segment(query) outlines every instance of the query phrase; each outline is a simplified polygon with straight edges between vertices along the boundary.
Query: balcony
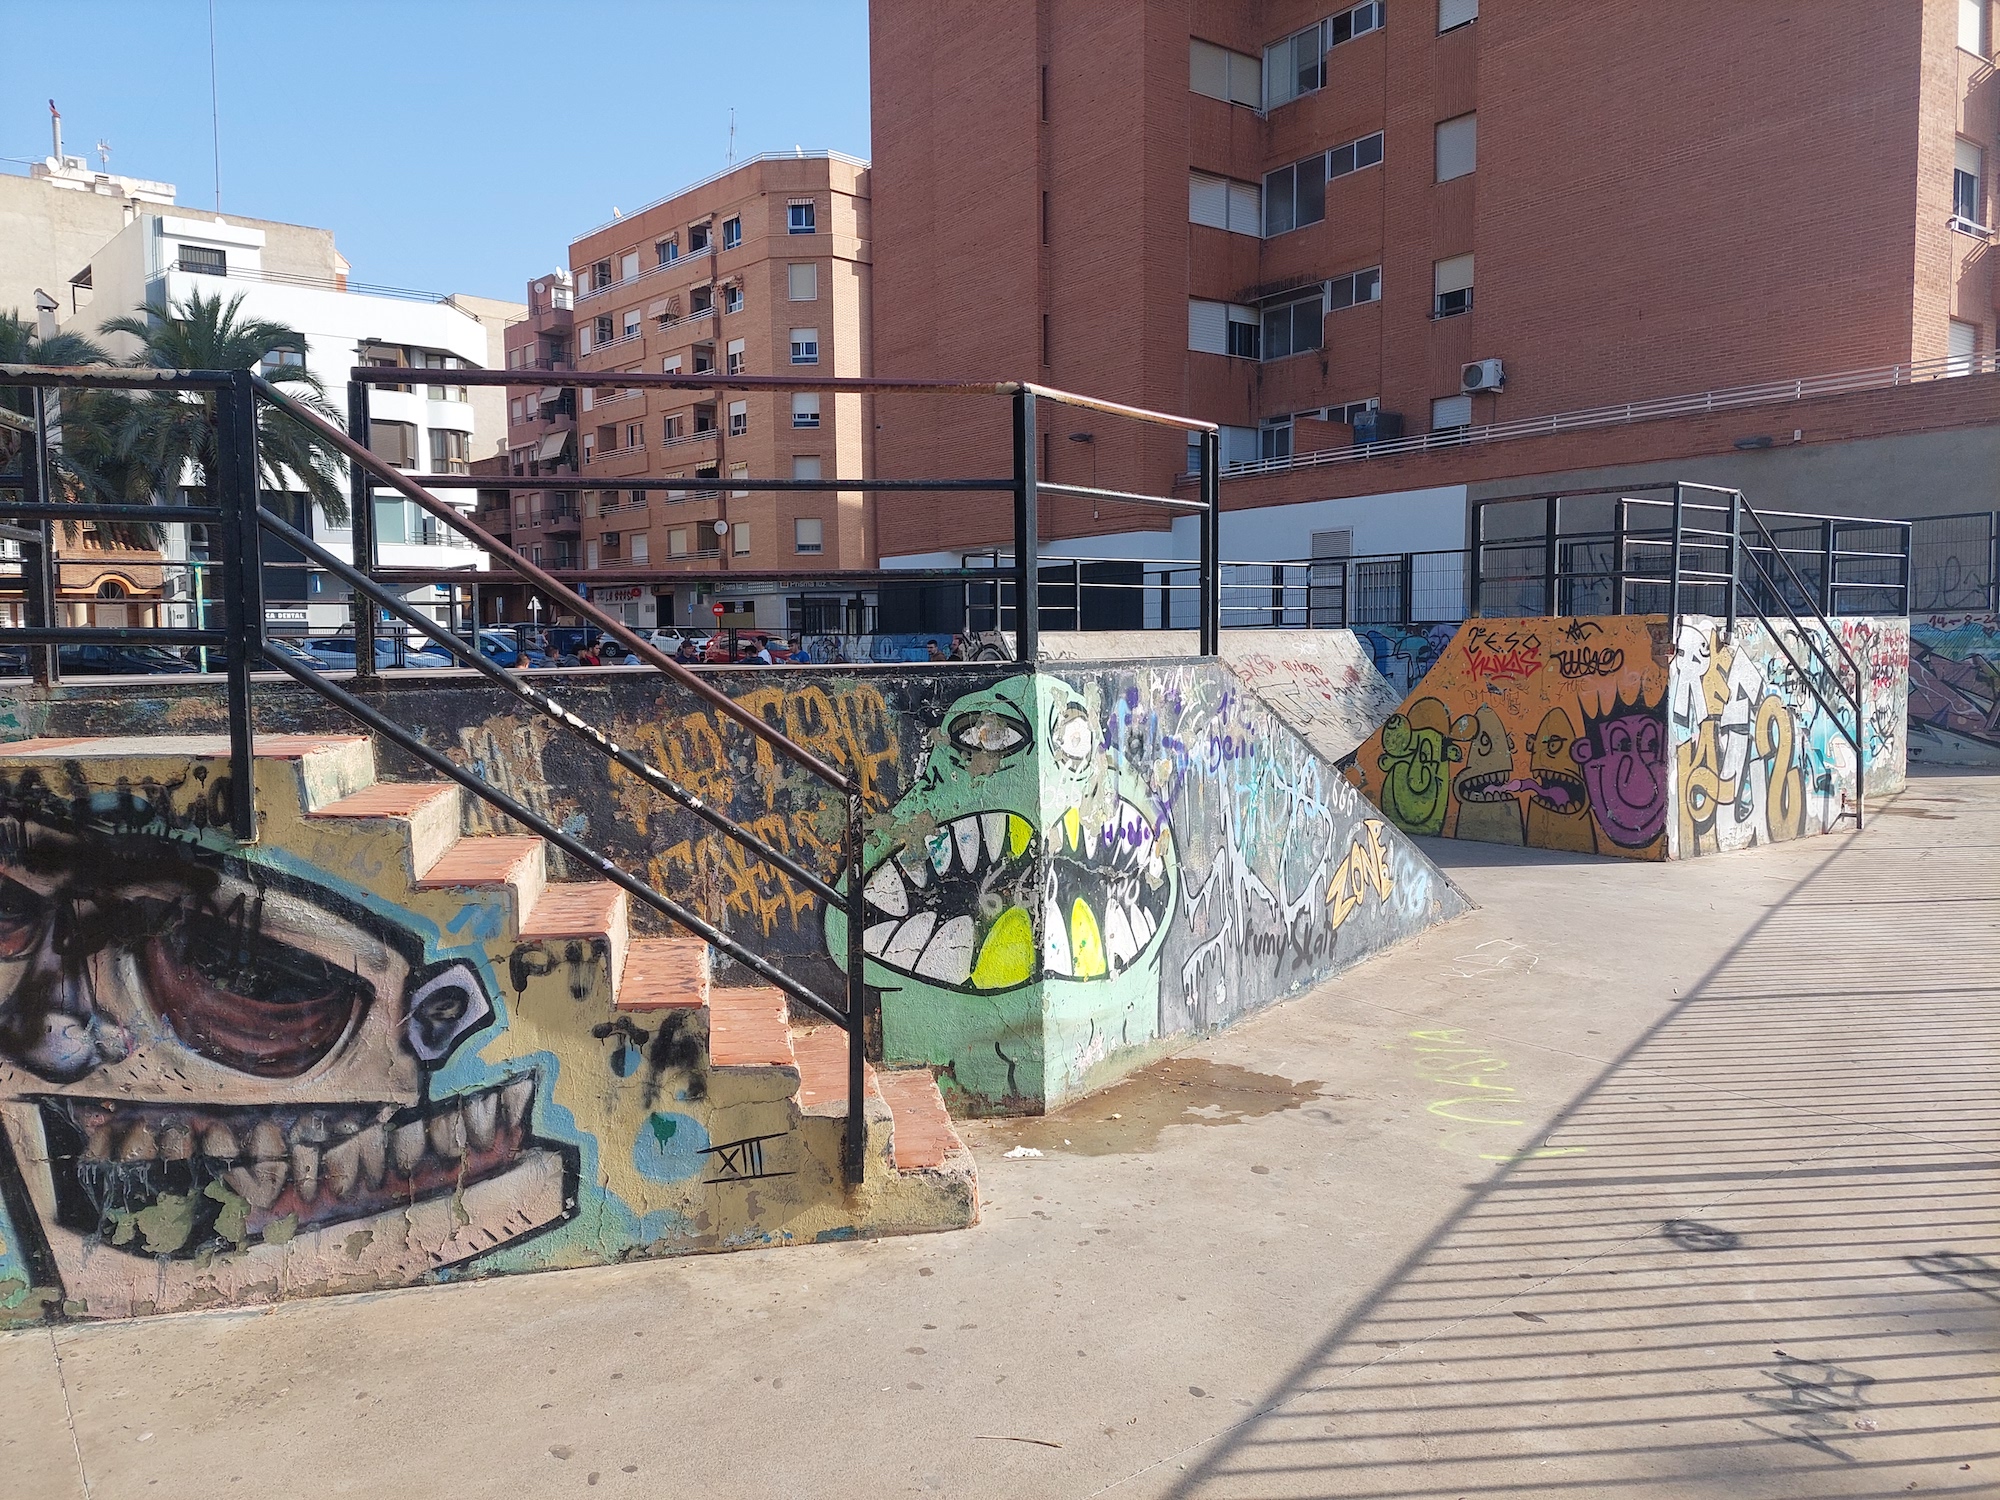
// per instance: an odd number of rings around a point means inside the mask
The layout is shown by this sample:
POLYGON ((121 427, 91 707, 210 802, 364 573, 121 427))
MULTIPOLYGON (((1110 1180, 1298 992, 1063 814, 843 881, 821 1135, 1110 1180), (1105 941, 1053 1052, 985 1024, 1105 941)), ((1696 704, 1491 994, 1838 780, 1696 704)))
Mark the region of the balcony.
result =
POLYGON ((583 355, 594 356, 604 351, 639 342, 643 337, 643 324, 640 329, 620 334, 613 338, 601 343, 594 343, 588 351, 578 351, 583 355))
POLYGON ((675 269, 713 252, 714 245, 712 240, 709 245, 696 249, 687 250, 672 260, 646 267, 633 276, 616 281, 582 294, 576 299, 579 304, 588 302, 604 295, 635 284, 659 273, 675 269))

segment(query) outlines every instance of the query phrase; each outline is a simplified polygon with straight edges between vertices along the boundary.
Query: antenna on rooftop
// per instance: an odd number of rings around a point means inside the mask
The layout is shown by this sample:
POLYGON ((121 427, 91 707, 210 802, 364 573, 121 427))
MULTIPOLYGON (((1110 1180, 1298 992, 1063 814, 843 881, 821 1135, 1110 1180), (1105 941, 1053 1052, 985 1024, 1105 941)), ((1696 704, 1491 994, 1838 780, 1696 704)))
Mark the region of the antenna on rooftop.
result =
POLYGON ((107 140, 100 138, 96 144, 95 151, 100 159, 102 169, 108 173, 111 148, 107 140))
POLYGON ((733 167, 734 161, 734 139, 736 131, 735 118, 735 110, 732 106, 730 113, 728 136, 727 163, 733 167))
POLYGON ((59 166, 62 156, 61 116, 52 98, 49 102, 49 109, 51 117, 52 143, 53 154, 59 166))

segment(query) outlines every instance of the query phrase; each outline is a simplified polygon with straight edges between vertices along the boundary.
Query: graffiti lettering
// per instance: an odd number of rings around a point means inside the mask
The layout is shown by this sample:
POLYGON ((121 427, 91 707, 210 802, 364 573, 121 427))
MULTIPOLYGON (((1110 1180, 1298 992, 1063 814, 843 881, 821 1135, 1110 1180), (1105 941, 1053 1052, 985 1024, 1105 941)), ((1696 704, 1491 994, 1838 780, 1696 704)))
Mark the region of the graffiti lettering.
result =
POLYGON ((1496 631, 1483 625, 1469 624, 1463 628, 1461 645, 1469 670, 1481 678, 1502 682, 1526 680, 1539 672, 1544 664, 1540 639, 1532 634, 1525 635, 1512 631, 1496 631))
POLYGON ((1366 819, 1347 853, 1336 868, 1327 893, 1331 927, 1337 930, 1360 905, 1367 892, 1372 889, 1381 901, 1389 901, 1393 890, 1393 877, 1383 839, 1383 824, 1380 820, 1366 819))
POLYGON ((1571 680, 1589 676, 1614 676, 1624 669, 1624 652, 1616 647, 1599 648, 1579 647, 1572 649, 1559 649, 1554 653, 1560 675, 1571 680))

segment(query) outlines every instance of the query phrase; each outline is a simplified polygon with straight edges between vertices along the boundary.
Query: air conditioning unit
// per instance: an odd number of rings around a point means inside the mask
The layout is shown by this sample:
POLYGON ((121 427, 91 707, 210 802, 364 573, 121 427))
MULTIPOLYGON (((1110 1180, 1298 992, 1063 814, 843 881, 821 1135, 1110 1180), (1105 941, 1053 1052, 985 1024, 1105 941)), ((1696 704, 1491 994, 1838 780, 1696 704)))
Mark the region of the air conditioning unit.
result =
POLYGON ((1505 373, 1502 360, 1494 357, 1464 364, 1461 374, 1461 393, 1474 393, 1498 391, 1504 387, 1505 373))

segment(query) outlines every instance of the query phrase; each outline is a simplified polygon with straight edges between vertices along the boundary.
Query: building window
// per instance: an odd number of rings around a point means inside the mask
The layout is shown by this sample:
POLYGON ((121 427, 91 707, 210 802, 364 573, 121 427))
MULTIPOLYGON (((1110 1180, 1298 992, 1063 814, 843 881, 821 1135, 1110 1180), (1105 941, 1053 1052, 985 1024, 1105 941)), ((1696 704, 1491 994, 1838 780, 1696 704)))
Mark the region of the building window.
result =
POLYGON ((612 269, 610 260, 602 260, 595 263, 590 270, 588 291, 596 292, 604 290, 613 284, 612 269))
POLYGON ((696 286, 689 291, 689 317, 698 316, 712 312, 713 306, 713 289, 707 286, 696 286))
POLYGON ((183 272, 202 275, 227 276, 227 259, 225 250, 215 248, 180 244, 177 253, 177 268, 183 272))
POLYGON ((1457 29, 1478 19, 1478 0, 1439 0, 1437 29, 1440 34, 1457 29))
POLYGON ((1259 358, 1261 320, 1258 310, 1253 307, 1190 298, 1189 307, 1189 349, 1194 352, 1203 352, 1252 359, 1259 358))
POLYGON ((461 474, 470 473, 469 456, 470 434, 462 431, 432 428, 429 432, 431 472, 438 473, 461 474))
POLYGON ((1431 431, 1436 432, 1458 430, 1470 427, 1472 419, 1472 398, 1468 393, 1435 399, 1432 403, 1431 431))
POLYGON ((714 348, 713 343, 703 343, 692 346, 693 374, 709 373, 714 370, 713 356, 714 348))
POLYGON ((1954 376, 1973 374, 1978 366, 1978 328, 1975 324, 1954 319, 1948 321, 1948 360, 1947 373, 1954 376))
POLYGON ((1470 312, 1473 302, 1474 256, 1470 253, 1434 262, 1434 297, 1433 318, 1442 318, 1470 312))
POLYGON ((823 477, 821 457, 815 455, 794 455, 792 478, 804 480, 818 480, 823 477))
POLYGON ((1476 166, 1476 113, 1470 113, 1438 123, 1435 133, 1436 182, 1444 182, 1473 173, 1476 166))
POLYGON ((259 361, 259 372, 267 378, 287 369, 303 370, 305 363, 304 353, 300 350, 286 346, 279 346, 266 352, 259 361))
POLYGON ((538 566, 543 562, 543 549, 540 543, 531 544, 530 555, 531 561, 538 566))
POLYGON ((630 551, 630 561, 635 564, 641 564, 649 562, 649 535, 644 532, 636 532, 632 535, 630 551))
POLYGON ((1348 307, 1380 300, 1380 267, 1373 267, 1332 278, 1328 285, 1330 311, 1348 307))
POLYGON ((601 538, 601 547, 602 555, 605 559, 615 561, 622 556, 621 533, 616 531, 606 531, 601 538))
POLYGON ((711 403, 694 407, 694 432, 698 436, 714 431, 716 425, 715 418, 715 409, 711 403))
POLYGON ((688 553, 689 530, 685 528, 675 528, 668 531, 669 555, 674 558, 684 558, 688 553))
POLYGON ((1189 173, 1189 222, 1257 237, 1262 231, 1261 191, 1259 185, 1201 173, 1189 173))
POLYGON ((1307 93, 1317 91, 1324 83, 1325 32, 1321 22, 1265 48, 1263 70, 1266 89, 1265 108, 1274 108, 1307 93))
POLYGON ((1254 109, 1261 107, 1263 96, 1263 69, 1261 59, 1199 40, 1190 40, 1190 87, 1192 91, 1227 102, 1245 105, 1254 109))
POLYGON ((732 437, 746 435, 748 426, 747 411, 747 401, 731 401, 728 406, 728 435, 732 437))
MULTIPOLYGON (((729 473, 729 478, 733 480, 747 479, 749 475, 749 465, 745 463, 735 463, 730 466, 729 473)), ((749 490, 735 489, 730 492, 732 498, 748 498, 749 490)))
POLYGON ((1331 180, 1380 163, 1383 155, 1383 137, 1380 131, 1348 143, 1330 149, 1327 155, 1327 178, 1331 180))
POLYGON ((628 450, 643 447, 644 441, 642 424, 637 422, 624 424, 624 445, 628 450))
POLYGON ((732 551, 734 556, 748 556, 751 551, 751 530, 749 522, 735 522, 732 528, 732 551))
POLYGON ((662 363, 662 373, 669 374, 680 374, 683 367, 683 357, 679 354, 664 357, 662 363))
POLYGON ((586 544, 586 568, 595 569, 599 567, 600 550, 598 539, 589 539, 586 544))
POLYGON ((739 285, 732 284, 724 287, 724 314, 740 313, 744 307, 744 289, 739 285))
POLYGON ((1382 28, 1384 24, 1384 7, 1380 0, 1371 0, 1329 18, 1326 24, 1327 35, 1326 46, 1330 49, 1382 28))
POLYGON ((515 424, 521 424, 524 420, 524 407, 522 398, 515 398, 510 401, 510 421, 515 424))
POLYGON ((665 417, 663 425, 663 439, 668 446, 680 441, 685 434, 685 414, 678 413, 665 417))
POLYGON ((1330 406, 1324 410, 1322 419, 1331 423, 1342 423, 1352 426, 1364 413, 1378 409, 1378 398, 1369 398, 1365 400, 1330 406))
POLYGON ((415 424, 397 421, 371 420, 370 425, 369 449, 379 458, 398 469, 414 469, 416 465, 417 428, 415 424))
POLYGON ((640 258, 637 251, 625 252, 621 257, 620 266, 620 280, 635 279, 639 275, 640 258))
POLYGON ((1955 166, 1953 182, 1953 228, 1983 229, 1983 151, 1975 144, 1961 138, 1955 141, 1955 166))
POLYGON ((639 310, 635 309, 624 312, 622 332, 624 337, 636 337, 641 331, 642 315, 639 310))
POLYGON ((795 302, 812 302, 817 300, 818 292, 817 264, 812 263, 796 263, 787 265, 788 299, 795 302))
POLYGON ((1289 415, 1264 418, 1259 429, 1259 460, 1287 459, 1293 455, 1293 418, 1289 415))
POLYGON ((645 509, 647 502, 647 491, 639 489, 628 490, 626 503, 629 508, 635 510, 645 509))
POLYGON ((728 342, 725 351, 726 373, 734 375, 744 373, 746 366, 745 339, 735 339, 728 342))
POLYGON ((1985 58, 1988 51, 1988 0, 1958 0, 1958 47, 1985 58))
POLYGON ((594 328, 596 344, 601 345, 610 343, 616 337, 614 321, 609 315, 596 317, 594 328))
POLYGON ((722 223, 722 248, 731 249, 739 247, 742 241, 742 229, 740 218, 732 217, 722 223))
POLYGON ((816 207, 813 201, 792 201, 788 206, 788 233, 794 235, 808 235, 816 233, 816 207))
POLYGON ((792 424, 794 428, 818 428, 820 424, 820 396, 816 393, 795 393, 792 398, 792 424))
POLYGON ((823 522, 820 518, 800 517, 794 521, 795 543, 795 552, 799 554, 817 555, 823 553, 823 522))
POLYGON ((1264 233, 1267 237, 1322 221, 1325 215, 1326 154, 1320 153, 1266 175, 1264 182, 1264 233))
POLYGON ((710 241, 710 226, 706 223, 691 225, 688 231, 689 254, 698 254, 708 249, 710 241))
POLYGON ((1261 358, 1269 361, 1321 348, 1324 305, 1321 289, 1315 288, 1303 296, 1294 296, 1261 305, 1262 328, 1261 358))
POLYGON ((665 266, 671 264, 678 259, 679 253, 677 237, 669 236, 655 243, 656 265, 665 266))
POLYGON ((790 329, 790 362, 794 365, 816 365, 819 361, 819 350, 817 329, 790 329))

